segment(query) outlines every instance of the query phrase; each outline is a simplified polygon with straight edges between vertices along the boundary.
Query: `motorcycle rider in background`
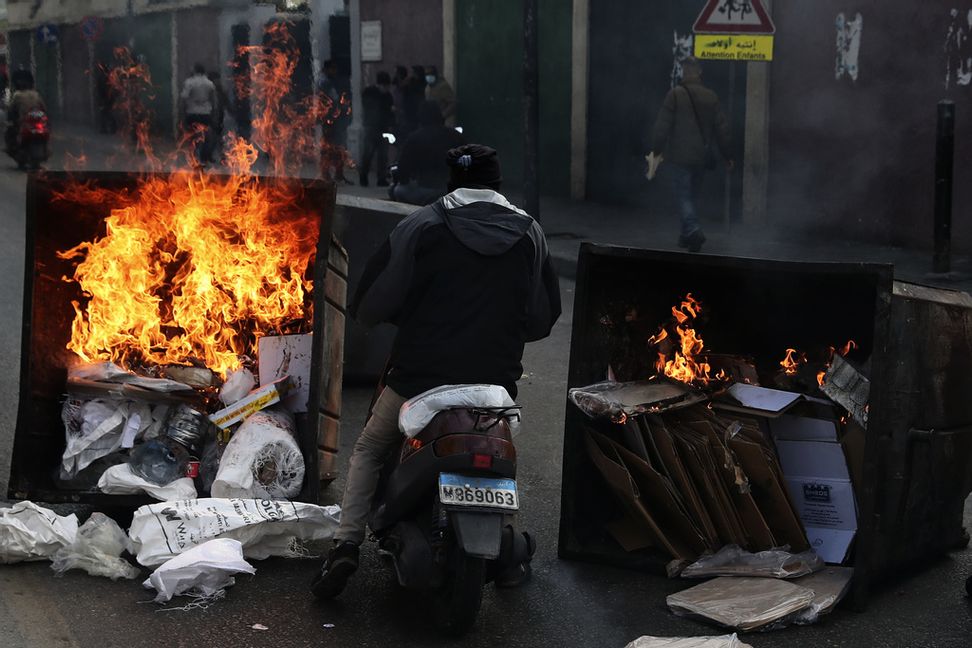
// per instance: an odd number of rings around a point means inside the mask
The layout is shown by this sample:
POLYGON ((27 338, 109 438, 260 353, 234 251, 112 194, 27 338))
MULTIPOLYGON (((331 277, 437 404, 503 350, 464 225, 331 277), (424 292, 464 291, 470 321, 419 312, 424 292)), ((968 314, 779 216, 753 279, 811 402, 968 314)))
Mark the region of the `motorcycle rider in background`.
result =
POLYGON ((19 69, 14 72, 12 81, 14 89, 7 112, 7 124, 5 134, 5 140, 6 150, 12 154, 16 152, 18 135, 21 125, 21 120, 29 113, 34 110, 46 111, 46 106, 41 96, 34 88, 34 77, 27 69, 19 69))
POLYGON ((407 400, 438 386, 456 384, 491 384, 504 386, 514 400, 517 393, 516 382, 522 375, 521 359, 525 343, 547 337, 561 313, 559 286, 541 227, 531 216, 509 203, 499 191, 502 179, 495 149, 471 143, 449 150, 447 160, 450 170, 450 193, 402 220, 367 265, 353 301, 351 314, 367 326, 389 321, 398 327, 384 388, 374 404, 370 419, 356 442, 350 460, 339 528, 335 535, 335 543, 312 582, 312 591, 318 598, 332 598, 341 593, 358 566, 359 546, 364 541, 366 522, 387 455, 403 438, 398 425, 399 410, 407 400))

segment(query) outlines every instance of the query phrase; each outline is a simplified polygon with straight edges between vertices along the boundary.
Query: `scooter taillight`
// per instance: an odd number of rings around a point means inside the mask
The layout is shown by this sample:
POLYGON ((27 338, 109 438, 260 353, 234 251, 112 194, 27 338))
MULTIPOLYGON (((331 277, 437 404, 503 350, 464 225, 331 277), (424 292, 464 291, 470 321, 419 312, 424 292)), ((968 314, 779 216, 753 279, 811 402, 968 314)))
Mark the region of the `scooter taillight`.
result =
POLYGON ((514 445, 509 441, 499 438, 475 434, 454 434, 439 438, 434 443, 434 452, 438 457, 450 456, 462 454, 510 460, 515 460, 516 454, 514 445))

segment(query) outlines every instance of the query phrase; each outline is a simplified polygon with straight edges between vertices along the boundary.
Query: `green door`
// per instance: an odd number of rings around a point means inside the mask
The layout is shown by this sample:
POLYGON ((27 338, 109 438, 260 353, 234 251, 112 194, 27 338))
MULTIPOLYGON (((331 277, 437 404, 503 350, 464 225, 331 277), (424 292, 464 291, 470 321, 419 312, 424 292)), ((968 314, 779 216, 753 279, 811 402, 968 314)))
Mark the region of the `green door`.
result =
MULTIPOLYGON (((469 141, 488 145, 498 149, 506 186, 521 188, 523 176, 523 11, 521 2, 489 0, 458 0, 456 4, 456 59, 457 79, 447 79, 457 85, 458 121, 469 141)), ((561 195, 569 194, 570 142, 571 16, 573 3, 560 0, 539 0, 540 136, 540 186, 543 193, 561 195)))

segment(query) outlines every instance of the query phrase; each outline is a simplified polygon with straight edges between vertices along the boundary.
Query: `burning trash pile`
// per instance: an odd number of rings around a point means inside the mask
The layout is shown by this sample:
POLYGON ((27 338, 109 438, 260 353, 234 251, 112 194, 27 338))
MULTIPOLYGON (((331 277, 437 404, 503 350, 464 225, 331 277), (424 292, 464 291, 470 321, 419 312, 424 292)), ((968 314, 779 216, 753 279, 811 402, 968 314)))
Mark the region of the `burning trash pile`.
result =
POLYGON ((248 51, 255 72, 246 89, 255 109, 254 143, 230 135, 225 142, 225 174, 207 173, 195 163, 165 172, 148 139, 149 112, 139 103, 138 88, 152 87, 146 68, 121 49, 111 79, 119 84, 128 128, 144 160, 129 174, 49 174, 36 180, 32 200, 36 243, 27 284, 34 303, 21 406, 17 440, 23 420, 32 423, 28 440, 38 457, 18 483, 56 501, 108 502, 111 496, 134 495, 160 501, 137 509, 128 533, 99 512, 83 523, 26 500, 0 512, 0 563, 49 559, 58 574, 73 568, 112 578, 134 578, 141 572, 122 555, 130 552, 143 567, 158 568, 144 584, 158 590, 160 602, 187 591, 214 601, 236 573, 254 573, 244 558, 308 555, 301 542, 331 539, 340 509, 291 500, 317 492, 318 393, 312 375, 338 394, 329 414, 340 415, 340 362, 324 365, 322 348, 339 358, 343 330, 315 310, 335 308, 324 297, 343 305, 345 285, 341 276, 323 286, 329 260, 344 253, 330 237, 328 202, 334 199, 330 186, 289 178, 321 144, 312 136, 319 113, 287 96, 297 61, 287 29, 275 24, 267 32, 269 46, 248 51), (261 155, 268 158, 275 176, 258 176, 253 169, 261 155), (50 490, 47 472, 63 438, 63 450, 50 490), (63 437, 52 412, 38 414, 45 406, 59 404, 63 437))
MULTIPOLYGON (((608 370, 609 381, 571 390, 570 401, 585 414, 584 442, 588 457, 619 505, 617 518, 605 521, 604 529, 627 553, 647 550, 667 556, 669 576, 720 578, 697 587, 714 591, 688 590, 669 598, 675 612, 700 616, 742 630, 809 622, 831 609, 847 589, 852 569, 834 566, 821 573, 826 563, 841 565, 849 558, 858 523, 853 484, 859 484, 869 385, 860 370, 863 351, 853 342, 812 352, 781 348, 779 360, 761 366, 751 357, 712 353, 706 348, 699 325, 705 312, 703 304, 690 293, 671 309, 672 318, 644 340, 626 339, 624 356, 651 356, 642 366, 653 366, 655 373, 635 382, 616 382, 613 367, 608 370), (775 585, 771 579, 798 579, 775 585), (815 595, 815 586, 833 595, 815 595)), ((623 316, 629 324, 639 316, 631 309, 623 316)), ((601 324, 614 326, 607 317, 601 324)))
POLYGON ((58 198, 79 205, 96 201, 112 206, 102 235, 57 254, 74 265, 73 275, 64 277, 82 296, 72 304, 75 314, 67 347, 77 358, 69 368, 63 412, 66 442, 60 475, 62 487, 81 490, 95 486, 110 494, 141 490, 159 499, 180 499, 224 491, 245 497, 289 498, 298 495, 305 475, 293 415, 306 412, 310 374, 313 273, 321 217, 311 212, 282 228, 279 212, 295 210, 288 196, 272 185, 258 184, 242 173, 222 178, 188 173, 141 178, 136 191, 114 191, 78 183, 58 198), (276 412, 249 420, 253 412, 276 405, 276 412))

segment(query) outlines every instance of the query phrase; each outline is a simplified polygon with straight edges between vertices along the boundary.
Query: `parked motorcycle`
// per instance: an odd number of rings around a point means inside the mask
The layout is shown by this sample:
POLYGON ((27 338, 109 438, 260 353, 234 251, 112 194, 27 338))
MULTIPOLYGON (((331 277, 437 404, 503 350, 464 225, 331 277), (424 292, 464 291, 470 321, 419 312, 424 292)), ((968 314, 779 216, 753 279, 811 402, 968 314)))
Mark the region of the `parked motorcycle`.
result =
POLYGON ((49 158, 49 149, 50 131, 49 118, 44 110, 31 110, 22 119, 19 128, 12 134, 11 141, 8 141, 8 153, 17 163, 20 169, 37 169, 49 158))
POLYGON ((478 614, 484 585, 494 581, 500 587, 517 585, 529 576, 529 563, 536 546, 529 534, 516 531, 515 521, 520 499, 516 478, 516 454, 510 422, 519 418, 518 408, 483 408, 448 409, 437 413, 429 425, 413 438, 406 438, 399 451, 389 461, 380 482, 370 524, 378 540, 380 549, 392 558, 399 583, 407 589, 425 591, 430 597, 430 610, 438 627, 450 635, 462 635, 472 626, 478 614))

